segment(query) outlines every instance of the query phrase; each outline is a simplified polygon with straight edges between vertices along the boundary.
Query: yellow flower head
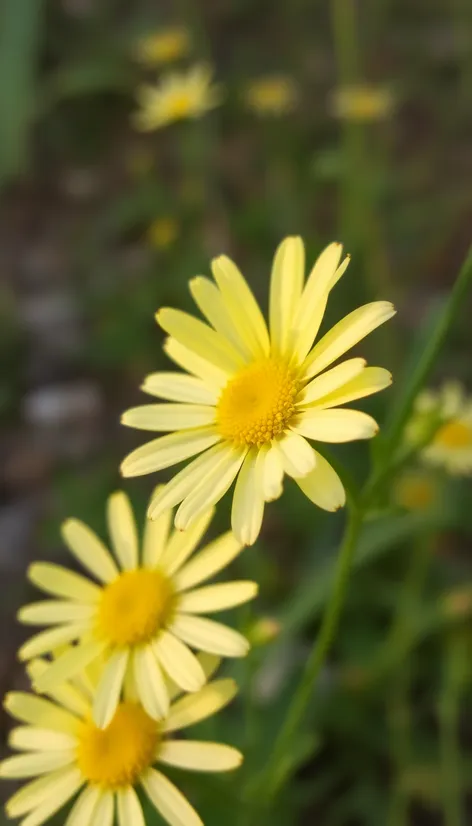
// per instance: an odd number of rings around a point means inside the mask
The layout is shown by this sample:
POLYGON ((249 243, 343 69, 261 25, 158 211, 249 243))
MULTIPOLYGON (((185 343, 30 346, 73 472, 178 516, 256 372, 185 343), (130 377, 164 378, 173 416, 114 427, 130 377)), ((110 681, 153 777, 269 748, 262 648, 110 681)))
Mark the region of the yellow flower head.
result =
MULTIPOLYGON (((194 694, 175 699, 179 690, 170 689, 173 701, 167 713, 158 722, 148 715, 131 680, 127 685, 125 694, 105 729, 100 729, 93 723, 91 700, 98 689, 95 677, 85 672, 75 679, 48 690, 49 699, 24 692, 14 692, 7 695, 5 705, 8 712, 21 723, 10 735, 10 743, 20 754, 0 762, 0 777, 16 779, 33 778, 9 799, 6 805, 8 817, 23 817, 22 826, 39 826, 55 814, 74 796, 79 793, 67 820, 68 826, 111 826, 115 822, 121 826, 144 826, 144 814, 135 788, 141 786, 154 807, 171 826, 203 826, 201 819, 187 800, 156 764, 199 771, 222 772, 237 769, 242 759, 240 752, 228 745, 175 738, 176 733, 212 715, 229 703, 236 693, 235 681, 228 679, 214 680, 194 694)), ((209 678, 218 663, 218 657, 200 657, 200 665, 209 678)), ((35 680, 49 667, 44 660, 34 660, 28 669, 35 680)))
POLYGON ((416 402, 414 413, 405 435, 411 443, 420 438, 432 420, 441 422, 430 442, 422 450, 420 455, 425 463, 443 468, 452 475, 472 475, 472 399, 466 396, 464 388, 457 382, 449 381, 438 391, 427 390, 420 394, 416 402))
POLYGON ((179 229, 176 220, 170 217, 161 217, 153 221, 148 230, 147 236, 150 245, 157 249, 165 249, 172 245, 177 238, 179 229))
POLYGON ((185 72, 171 72, 164 76, 159 83, 153 86, 147 85, 140 88, 137 95, 140 108, 134 119, 135 127, 141 131, 152 131, 175 121, 190 118, 198 118, 218 105, 222 99, 221 87, 211 83, 212 73, 211 69, 203 65, 197 65, 185 72))
POLYGON ((141 38, 136 45, 136 54, 137 60, 145 66, 151 68, 175 61, 188 54, 190 47, 190 39, 189 32, 184 27, 178 26, 174 26, 158 30, 141 38))
POLYGON ((341 119, 357 122, 367 122, 383 120, 392 113, 394 102, 392 93, 384 87, 364 84, 341 87, 333 94, 332 103, 334 114, 341 119))
POLYGON ((121 468, 124 476, 137 476, 165 468, 199 454, 154 497, 147 514, 154 520, 167 508, 180 503, 174 522, 181 531, 189 528, 203 511, 219 500, 237 478, 232 507, 232 528, 239 541, 251 545, 259 535, 265 503, 281 496, 284 473, 292 476, 305 494, 317 505, 332 512, 345 504, 345 492, 336 471, 307 441, 342 442, 373 437, 378 429, 376 422, 363 412, 341 408, 345 403, 377 392, 391 384, 391 374, 381 367, 367 367, 364 358, 351 358, 324 372, 342 355, 396 312, 391 303, 382 300, 356 309, 314 344, 331 290, 344 273, 350 258, 341 261, 342 246, 330 244, 318 259, 304 284, 304 247, 301 238, 289 237, 279 246, 273 262, 269 304, 269 328, 244 277, 230 259, 223 255, 212 262, 213 281, 199 276, 190 282, 191 293, 208 324, 180 310, 160 309, 156 320, 169 335, 164 350, 186 373, 155 373, 146 378, 143 388, 149 394, 173 402, 141 406, 125 412, 122 422, 129 426, 156 432, 174 431, 139 448, 126 458, 121 468))
POLYGON ((282 75, 270 75, 253 80, 248 86, 245 93, 245 99, 248 106, 254 111, 262 115, 282 115, 292 110, 296 104, 297 96, 297 89, 295 83, 290 77, 282 75))
POLYGON ((108 525, 114 556, 108 551, 97 536, 84 524, 72 518, 65 522, 61 533, 71 552, 92 576, 94 581, 55 564, 35 563, 29 568, 29 578, 38 587, 55 598, 22 607, 18 617, 23 623, 47 625, 52 627, 35 635, 20 648, 20 659, 25 660, 53 651, 63 643, 78 642, 55 659, 44 672, 35 679, 35 687, 39 692, 47 691, 79 673, 88 664, 104 657, 105 664, 93 704, 94 723, 102 727, 108 725, 116 710, 125 681, 132 675, 141 702, 148 715, 157 720, 167 713, 169 705, 166 675, 185 691, 199 691, 205 682, 205 674, 191 648, 222 656, 239 657, 246 655, 249 646, 245 638, 235 630, 200 615, 221 611, 248 601, 256 595, 257 587, 254 582, 238 581, 198 587, 238 555, 242 546, 230 532, 221 536, 189 560, 212 518, 212 509, 205 509, 186 532, 169 532, 172 513, 164 509, 156 521, 146 523, 142 552, 140 556, 135 522, 128 498, 121 491, 111 496, 108 503, 108 525))
POLYGON ((410 470, 405 472, 396 479, 393 488, 393 498, 396 504, 408 510, 415 511, 428 510, 438 498, 438 487, 437 480, 429 473, 422 470, 410 470))

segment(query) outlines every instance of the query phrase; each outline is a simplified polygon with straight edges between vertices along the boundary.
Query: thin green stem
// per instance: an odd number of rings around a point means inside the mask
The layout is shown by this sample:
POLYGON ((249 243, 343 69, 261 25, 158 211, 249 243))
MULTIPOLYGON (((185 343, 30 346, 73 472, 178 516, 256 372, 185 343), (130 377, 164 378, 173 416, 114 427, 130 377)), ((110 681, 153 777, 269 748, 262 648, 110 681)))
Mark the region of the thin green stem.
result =
POLYGON ((459 741, 459 723, 460 701, 464 676, 464 662, 466 655, 464 648, 464 640, 455 635, 447 637, 447 649, 445 653, 445 670, 442 693, 439 706, 442 788, 442 795, 444 811, 445 826, 462 826, 463 822, 462 795, 462 787, 461 774, 462 770, 459 741))

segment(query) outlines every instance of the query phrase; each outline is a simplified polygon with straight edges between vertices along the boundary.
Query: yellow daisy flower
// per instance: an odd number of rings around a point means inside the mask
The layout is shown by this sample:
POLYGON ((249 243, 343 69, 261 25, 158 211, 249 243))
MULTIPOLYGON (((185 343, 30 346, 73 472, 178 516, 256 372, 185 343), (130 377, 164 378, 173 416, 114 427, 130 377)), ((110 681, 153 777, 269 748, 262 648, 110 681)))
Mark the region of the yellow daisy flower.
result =
POLYGON ((147 713, 157 719, 168 713, 169 699, 165 678, 166 673, 185 691, 198 691, 205 682, 204 672, 191 648, 223 656, 238 657, 246 655, 249 646, 245 638, 235 630, 200 615, 224 610, 252 599, 257 594, 257 585, 246 580, 197 587, 223 568, 241 552, 242 544, 228 531, 189 560, 212 518, 213 510, 206 509, 187 532, 168 532, 172 516, 170 509, 164 510, 157 521, 146 523, 141 560, 139 558, 136 526, 128 497, 120 492, 110 496, 108 504, 108 523, 114 558, 94 533, 83 523, 74 519, 67 520, 62 527, 63 537, 71 552, 96 581, 54 564, 40 562, 30 565, 29 578, 34 584, 55 598, 25 606, 18 613, 22 623, 52 626, 29 639, 19 651, 20 659, 25 660, 53 651, 61 644, 80 641, 55 659, 36 681, 35 687, 38 692, 46 691, 79 673, 86 665, 103 656, 107 661, 94 700, 94 722, 102 727, 109 723, 118 705, 123 685, 129 674, 134 675, 140 700, 147 713))
POLYGON ((245 93, 245 99, 248 106, 254 111, 262 115, 282 115, 290 111, 294 108, 297 98, 297 89, 293 80, 287 76, 280 74, 261 77, 252 81, 248 86, 245 93))
POLYGON ((197 65, 185 72, 172 72, 163 77, 159 83, 153 86, 149 85, 141 87, 138 91, 138 102, 141 110, 135 115, 134 121, 136 128, 142 131, 151 131, 175 121, 190 118, 198 118, 221 103, 222 98, 221 87, 211 83, 212 72, 209 67, 202 65, 197 65))
POLYGON ((410 511, 420 511, 429 509, 437 499, 439 491, 437 481, 431 474, 422 470, 415 469, 406 471, 395 480, 392 493, 395 504, 410 511))
POLYGON ((393 112, 394 100, 391 91, 384 87, 366 84, 359 84, 340 88, 333 93, 332 104, 333 113, 341 119, 356 122, 369 122, 383 120, 393 112))
MULTIPOLYGON (((132 685, 128 686, 124 697, 106 728, 100 730, 92 719, 92 705, 96 684, 84 673, 79 679, 65 682, 48 692, 50 699, 25 692, 11 692, 5 699, 6 710, 22 724, 11 731, 10 745, 21 753, 0 762, 0 777, 15 779, 33 778, 10 798, 6 805, 7 816, 14 818, 22 817, 21 826, 40 826, 79 793, 65 822, 65 826, 112 826, 115 822, 121 826, 145 826, 144 814, 135 788, 140 786, 163 819, 172 826, 203 826, 201 819, 185 797, 155 764, 205 772, 224 772, 237 768, 243 759, 241 753, 230 746, 211 742, 176 739, 175 734, 214 714, 230 702, 236 692, 235 681, 228 679, 213 680, 196 693, 176 699, 165 716, 158 721, 148 715, 132 685)), ((48 666, 43 660, 31 663, 32 677, 38 677, 48 666)), ((215 665, 214 658, 201 661, 209 676, 215 665)))
POLYGON ((177 238, 179 230, 177 221, 171 217, 162 217, 154 220, 148 229, 147 235, 150 245, 157 249, 165 249, 172 245, 177 238))
POLYGON ((409 431, 410 435, 420 428, 422 422, 433 416, 440 416, 443 422, 436 431, 431 442, 421 452, 421 458, 428 464, 443 467, 450 475, 465 476, 472 475, 472 398, 467 396, 463 387, 457 382, 447 382, 438 392, 427 390, 419 396, 409 431))
POLYGON ((304 247, 301 238, 286 238, 279 247, 273 262, 269 306, 269 328, 245 279, 231 260, 224 255, 211 262, 216 284, 204 277, 196 277, 190 284, 192 295, 209 324, 178 310, 164 308, 157 313, 158 324, 170 335, 164 347, 169 357, 190 374, 158 372, 147 377, 142 390, 175 403, 146 405, 129 410, 123 416, 123 424, 145 430, 174 431, 135 450, 121 464, 124 476, 137 476, 160 470, 202 453, 156 494, 147 513, 154 520, 168 507, 181 503, 175 518, 176 528, 187 530, 205 509, 218 502, 237 477, 232 509, 232 528, 239 541, 251 545, 259 535, 265 503, 281 496, 283 475, 292 476, 305 494, 317 505, 333 512, 345 503, 345 493, 340 479, 328 462, 306 441, 339 442, 370 438, 379 430, 375 421, 362 411, 341 409, 343 404, 379 391, 391 384, 391 374, 381 367, 367 367, 363 358, 352 358, 324 372, 332 363, 396 312, 390 302, 379 301, 360 307, 337 324, 314 345, 330 292, 347 268, 349 257, 341 262, 342 246, 333 243, 320 255, 304 285, 304 247))
POLYGON ((139 40, 136 46, 136 58, 145 66, 151 68, 175 61, 188 54, 190 47, 190 35, 186 28, 179 26, 174 26, 163 29, 161 29, 143 37, 139 40))

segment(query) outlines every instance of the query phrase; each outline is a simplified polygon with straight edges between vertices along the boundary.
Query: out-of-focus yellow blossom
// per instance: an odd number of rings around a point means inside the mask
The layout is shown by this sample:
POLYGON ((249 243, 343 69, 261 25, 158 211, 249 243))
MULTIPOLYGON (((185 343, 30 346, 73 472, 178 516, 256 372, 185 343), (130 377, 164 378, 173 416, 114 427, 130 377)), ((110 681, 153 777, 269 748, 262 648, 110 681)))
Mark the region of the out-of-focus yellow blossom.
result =
POLYGON ((472 475, 472 399, 466 395, 465 389, 458 382, 450 381, 437 391, 428 390, 420 394, 416 403, 413 418, 405 434, 410 443, 419 440, 421 436, 435 420, 439 424, 431 440, 422 450, 420 455, 425 463, 441 467, 452 475, 472 475))
POLYGON ((150 245, 155 248, 160 250, 165 249, 172 245, 178 237, 179 228, 176 220, 171 217, 162 217, 154 220, 150 226, 147 233, 147 237, 150 245))
POLYGON ((367 122, 383 120, 392 113, 394 105, 394 99, 391 91, 384 87, 365 84, 359 84, 342 87, 336 90, 332 97, 332 110, 336 117, 354 122, 367 122))
POLYGON ((248 633, 248 638, 253 645, 256 646, 266 645, 276 639, 279 635, 281 631, 281 624, 276 618, 269 616, 264 616, 255 621, 248 633))
POLYGON ((245 99, 248 106, 254 111, 261 115, 282 115, 292 110, 296 104, 297 96, 297 89, 295 83, 290 77, 280 74, 261 77, 248 84, 245 94, 245 99))
POLYGON ((395 504, 412 511, 426 510, 432 506, 436 499, 438 493, 438 489, 436 479, 430 474, 421 470, 408 470, 396 479, 393 488, 393 497, 395 504))
POLYGON ((212 71, 207 65, 197 65, 184 72, 173 71, 166 74, 156 85, 144 85, 138 89, 137 98, 140 109, 134 116, 134 126, 141 131, 151 131, 162 127, 172 122, 189 118, 198 118, 221 103, 222 95, 222 87, 212 83, 212 71))
POLYGON ((190 49, 190 35, 186 28, 179 26, 174 26, 161 29, 143 37, 137 42, 135 51, 137 60, 144 65, 151 68, 175 61, 187 55, 190 49))
POLYGON ((469 586, 455 588, 444 595, 441 601, 443 611, 447 617, 454 618, 462 618, 468 616, 472 613, 472 588, 469 586))

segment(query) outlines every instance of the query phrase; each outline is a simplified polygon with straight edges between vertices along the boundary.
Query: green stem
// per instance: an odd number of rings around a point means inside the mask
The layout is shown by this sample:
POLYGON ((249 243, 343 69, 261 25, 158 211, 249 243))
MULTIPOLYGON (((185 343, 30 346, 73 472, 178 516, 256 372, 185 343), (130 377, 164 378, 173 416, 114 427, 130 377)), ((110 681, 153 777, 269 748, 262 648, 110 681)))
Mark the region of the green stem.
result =
POLYGON ((463 639, 454 636, 448 638, 445 659, 445 673, 442 693, 439 706, 442 781, 442 792, 444 811, 445 826, 462 826, 463 822, 462 800, 461 763, 460 750, 458 738, 459 734, 459 722, 460 700, 464 674, 464 663, 466 655, 463 639))

